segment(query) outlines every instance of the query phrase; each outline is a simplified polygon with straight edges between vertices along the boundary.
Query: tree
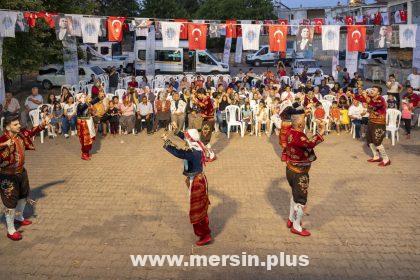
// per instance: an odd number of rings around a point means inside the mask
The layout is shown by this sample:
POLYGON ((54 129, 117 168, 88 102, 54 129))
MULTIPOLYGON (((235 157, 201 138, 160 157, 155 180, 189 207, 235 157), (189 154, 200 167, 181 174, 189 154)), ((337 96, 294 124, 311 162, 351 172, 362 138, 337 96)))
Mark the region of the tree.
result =
POLYGON ((141 17, 158 18, 168 19, 175 18, 189 18, 189 14, 180 1, 174 0, 143 0, 141 6, 141 17))
POLYGON ((218 19, 223 20, 227 19, 252 20, 256 20, 275 19, 274 8, 271 0, 208 0, 204 1, 195 14, 195 18, 208 19, 218 19))

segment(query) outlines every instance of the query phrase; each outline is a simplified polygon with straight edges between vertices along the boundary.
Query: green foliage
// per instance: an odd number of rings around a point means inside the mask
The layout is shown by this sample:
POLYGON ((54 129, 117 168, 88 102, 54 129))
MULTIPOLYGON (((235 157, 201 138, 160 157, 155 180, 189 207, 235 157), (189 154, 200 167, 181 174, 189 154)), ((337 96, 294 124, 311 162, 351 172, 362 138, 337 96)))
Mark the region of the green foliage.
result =
POLYGON ((272 1, 268 0, 206 0, 208 1, 203 1, 203 3, 200 7, 195 14, 195 18, 210 19, 219 19, 221 20, 230 19, 247 20, 245 19, 254 20, 276 19, 273 6, 272 1))

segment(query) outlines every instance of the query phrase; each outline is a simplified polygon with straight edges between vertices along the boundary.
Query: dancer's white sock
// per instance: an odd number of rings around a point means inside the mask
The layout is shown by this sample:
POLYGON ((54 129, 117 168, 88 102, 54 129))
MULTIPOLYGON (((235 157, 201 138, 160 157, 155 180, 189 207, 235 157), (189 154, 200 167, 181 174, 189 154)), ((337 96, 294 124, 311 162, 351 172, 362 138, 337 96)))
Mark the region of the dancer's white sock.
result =
POLYGON ((13 235, 16 231, 14 224, 15 213, 15 209, 11 209, 7 208, 5 212, 6 221, 8 234, 13 235))
POLYGON ((373 154, 373 159, 379 159, 379 154, 377 150, 377 147, 372 143, 370 143, 369 146, 373 154))
POLYGON ((16 211, 15 215, 16 215, 15 219, 19 221, 23 221, 24 219, 23 215, 24 209, 26 205, 26 198, 18 200, 17 206, 16 207, 16 211))
POLYGON ((378 150, 382 158, 384 163, 387 163, 389 160, 389 158, 387 154, 383 145, 381 145, 377 147, 378 150))

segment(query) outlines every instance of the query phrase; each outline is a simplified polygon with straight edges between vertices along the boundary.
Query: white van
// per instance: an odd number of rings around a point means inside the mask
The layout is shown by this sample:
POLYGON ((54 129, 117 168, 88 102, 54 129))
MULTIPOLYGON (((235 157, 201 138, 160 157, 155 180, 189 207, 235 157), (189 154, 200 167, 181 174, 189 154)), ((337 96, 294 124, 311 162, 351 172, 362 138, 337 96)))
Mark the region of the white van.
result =
MULTIPOLYGON (((229 73, 229 65, 220 61, 211 53, 207 50, 201 51, 192 51, 188 49, 188 41, 180 41, 179 48, 164 48, 161 40, 155 42, 155 73, 176 73, 193 72, 207 74, 229 73)), ((146 40, 139 40, 135 42, 135 56, 136 54, 135 66, 136 72, 144 72, 146 68, 146 40)))
POLYGON ((271 52, 268 45, 262 45, 258 51, 254 53, 246 55, 246 63, 258 67, 264 65, 275 65, 282 58, 285 62, 291 62, 295 58, 296 54, 294 50, 294 46, 295 42, 293 41, 287 41, 287 48, 285 53, 277 52, 271 52))
POLYGON ((386 64, 388 56, 388 52, 387 49, 377 49, 379 50, 367 51, 366 51, 360 54, 359 59, 359 69, 363 70, 364 67, 370 59, 380 59, 386 64))

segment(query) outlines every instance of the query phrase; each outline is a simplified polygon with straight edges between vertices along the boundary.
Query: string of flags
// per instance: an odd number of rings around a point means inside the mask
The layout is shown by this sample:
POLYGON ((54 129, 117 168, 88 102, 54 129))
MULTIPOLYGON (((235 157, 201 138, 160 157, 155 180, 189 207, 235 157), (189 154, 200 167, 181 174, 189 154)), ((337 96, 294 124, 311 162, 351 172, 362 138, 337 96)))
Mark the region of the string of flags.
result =
MULTIPOLYGON (((245 21, 227 20, 223 23, 219 21, 194 20, 190 22, 186 19, 164 20, 153 20, 145 18, 128 19, 124 17, 99 17, 68 14, 61 14, 45 12, 25 12, 0 10, 0 37, 15 37, 15 32, 27 32, 36 26, 39 21, 43 21, 51 28, 55 28, 58 40, 63 40, 67 37, 82 37, 84 43, 98 43, 98 37, 107 36, 109 41, 122 41, 124 31, 134 31, 137 36, 147 37, 149 28, 154 23, 156 31, 156 38, 162 38, 163 46, 167 48, 178 48, 180 40, 188 40, 190 50, 205 50, 207 37, 214 38, 225 36, 229 38, 236 38, 241 37, 243 50, 259 50, 260 34, 268 35, 270 50, 276 52, 286 52, 287 35, 296 35, 297 51, 304 51, 311 50, 314 34, 322 35, 322 50, 339 50, 340 34, 340 27, 347 27, 347 50, 363 52, 366 48, 366 35, 367 23, 374 22, 374 42, 376 48, 385 48, 390 47, 392 35, 394 31, 391 25, 382 25, 388 19, 381 13, 374 14, 369 20, 365 17, 355 18, 350 16, 335 20, 335 24, 327 24, 323 18, 316 18, 312 20, 304 19, 299 24, 291 23, 286 19, 259 21, 245 21)), ((399 24, 399 48, 416 48, 416 40, 417 24, 399 24)), ((397 11, 394 15, 394 22, 407 22, 407 11, 397 11)))

